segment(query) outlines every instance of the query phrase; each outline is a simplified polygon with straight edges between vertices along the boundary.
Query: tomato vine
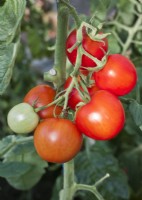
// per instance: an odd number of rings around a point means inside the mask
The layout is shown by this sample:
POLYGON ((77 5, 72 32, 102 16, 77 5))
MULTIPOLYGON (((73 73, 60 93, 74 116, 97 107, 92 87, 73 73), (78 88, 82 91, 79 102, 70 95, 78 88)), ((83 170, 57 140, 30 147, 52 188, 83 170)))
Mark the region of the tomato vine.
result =
MULTIPOLYGON (((44 73, 44 80, 53 83, 56 93, 53 89, 53 98, 46 102, 40 102, 40 97, 39 92, 29 103, 27 99, 23 101, 30 104, 33 112, 36 117, 36 123, 32 128, 25 131, 21 129, 22 133, 27 133, 35 130, 34 136, 40 134, 44 136, 45 129, 50 132, 47 126, 42 127, 43 124, 60 121, 60 122, 64 120, 71 123, 73 127, 77 127, 76 133, 82 137, 82 133, 90 138, 98 140, 106 140, 114 138, 124 127, 125 117, 123 106, 120 101, 121 100, 128 105, 130 105, 130 111, 134 113, 133 107, 139 109, 139 105, 134 99, 128 98, 124 98, 118 97, 129 93, 135 87, 137 79, 137 74, 134 65, 128 61, 130 60, 123 55, 128 55, 128 49, 132 43, 141 44, 141 42, 134 39, 137 32, 141 31, 142 16, 141 11, 139 8, 140 4, 133 0, 132 1, 136 6, 139 11, 136 15, 137 17, 133 26, 134 27, 125 26, 119 22, 116 19, 106 24, 108 26, 112 26, 117 27, 128 32, 128 36, 124 44, 121 40, 114 29, 113 33, 122 48, 122 55, 114 54, 110 56, 107 47, 107 37, 109 37, 110 33, 102 33, 102 23, 95 27, 90 23, 82 21, 75 9, 70 3, 69 0, 58 0, 57 3, 58 16, 57 29, 57 35, 55 47, 55 56, 53 69, 44 73), (64 119, 70 108, 69 103, 70 94, 75 88, 82 100, 81 103, 74 106, 75 110, 73 122, 64 119), (103 45, 97 48, 101 49, 102 57, 98 58, 83 46, 85 35, 85 33, 91 42, 99 42, 103 45), (69 59, 69 54, 73 52, 76 49, 75 61, 73 62, 72 71, 70 75, 71 80, 69 86, 64 89, 64 85, 67 78, 66 67, 66 53, 69 59), (68 23, 70 14, 72 16, 76 24, 76 39, 69 49, 67 43, 69 36, 67 36, 68 32, 68 23), (50 116, 50 120, 43 120, 47 117, 41 117, 39 113, 47 109, 47 110, 52 107, 53 108, 50 116), (94 62, 93 66, 83 66, 83 59, 85 56, 94 62), (91 88, 95 83, 101 91, 97 92, 91 96, 88 87, 91 88), (125 70, 126 66, 126 73, 125 71, 126 78, 123 77, 124 71, 118 75, 121 78, 120 83, 117 79, 117 69, 121 69, 125 70), (115 57, 115 69, 111 69, 112 63, 109 63, 111 57, 115 57), (122 81, 122 91, 117 93, 116 89, 120 87, 122 81), (56 115, 56 109, 59 105, 60 106, 60 112, 56 115), (128 79, 128 84, 123 84, 123 78, 127 81, 128 79), (104 77, 104 81, 101 85, 101 77, 104 77), (39 123, 39 118, 38 113, 40 117, 43 121, 39 123), (109 64, 110 70, 105 71, 109 64), (114 77, 117 82, 112 82, 114 77), (104 116, 103 125, 102 127, 102 120, 104 116), (85 74, 80 70, 84 70, 86 74, 85 74), (112 77, 111 85, 109 81, 112 77), (86 82, 88 78, 90 82, 86 82), (124 91, 128 87, 128 91, 124 91), (113 91, 113 86, 116 86, 113 91), (40 105, 36 106, 38 102, 40 105), (106 45, 106 48, 102 48, 106 45), (42 128, 40 129, 40 124, 42 128)), ((87 190, 94 194, 98 200, 104 200, 103 196, 99 193, 97 188, 103 181, 109 177, 108 173, 93 185, 80 184, 75 181, 74 165, 74 161, 72 158, 77 154, 81 147, 81 143, 79 139, 79 144, 75 150, 74 154, 69 162, 65 162, 70 159, 63 159, 64 164, 63 165, 63 188, 60 192, 60 200, 72 200, 75 194, 79 190, 87 190)), ((42 137, 42 146, 38 147, 40 139, 35 139, 35 147, 38 153, 38 148, 45 149, 44 144, 49 141, 48 137, 42 137)), ((8 116, 8 122, 10 127, 14 132, 19 134, 21 133, 14 124, 14 129, 12 126, 8 116)), ((57 138, 56 135, 57 133, 53 126, 51 131, 55 134, 50 139, 55 142, 57 138)), ((20 120, 15 120, 15 124, 19 121, 23 124, 23 110, 20 113, 20 120)), ((63 133, 63 126, 60 125, 58 135, 63 133)), ((9 151, 9 148, 13 148, 13 144, 2 153, 2 157, 5 152, 9 151)), ((139 91, 135 99, 140 100, 139 91)), ((55 162, 62 163, 62 158, 60 161, 55 159, 55 162)), ((32 124, 32 121, 28 120, 28 125, 32 124)), ((43 160, 49 161, 48 159, 43 156, 43 160)), ((18 142, 18 144, 24 142, 24 140, 18 142)), ((140 127, 141 123, 137 123, 140 127)), ((66 137, 70 135, 66 133, 66 137)), ((47 97, 49 92, 47 91, 47 97)))

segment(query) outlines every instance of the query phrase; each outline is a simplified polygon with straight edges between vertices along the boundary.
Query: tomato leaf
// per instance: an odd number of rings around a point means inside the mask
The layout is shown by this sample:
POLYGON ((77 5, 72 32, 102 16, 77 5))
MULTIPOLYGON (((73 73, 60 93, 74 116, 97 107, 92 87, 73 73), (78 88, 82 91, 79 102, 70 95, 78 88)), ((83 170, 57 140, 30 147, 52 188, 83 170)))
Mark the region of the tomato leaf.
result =
POLYGON ((121 48, 118 42, 114 36, 113 37, 113 33, 109 38, 108 36, 109 48, 109 52, 111 52, 111 54, 120 53, 121 52, 121 48))
MULTIPOLYGON (((119 167, 117 160, 116 160, 106 142, 96 142, 91 148, 89 158, 87 152, 82 152, 76 157, 76 161, 75 168, 77 173, 76 174, 78 181, 78 182, 86 184, 93 184, 108 173, 110 174, 110 177, 105 180, 98 188, 99 191, 104 198, 104 199, 108 200, 112 200, 129 199, 129 189, 126 175, 125 174, 119 167)), ((87 199, 89 200, 88 195, 93 198, 92 194, 87 192, 83 194, 82 192, 80 193, 79 191, 78 195, 83 199, 87 199)))
MULTIPOLYGON (((90 148, 90 152, 89 157, 87 152, 83 151, 78 154, 75 159, 75 165, 76 179, 77 183, 88 184, 92 185, 94 184, 108 173, 110 174, 110 177, 108 178, 99 186, 97 188, 102 196, 103 196, 105 200, 118 200, 122 199, 124 200, 128 200, 130 196, 130 193, 126 175, 122 169, 120 169, 118 163, 116 159, 113 155, 107 143, 103 142, 95 142, 95 144, 90 148)), ((56 182, 56 184, 53 191, 53 195, 51 199, 51 200, 55 200, 59 198, 58 195, 59 190, 62 188, 62 177, 59 177, 56 182)), ((91 192, 79 191, 75 195, 83 200, 88 200, 97 199, 91 192)))
POLYGON ((4 178, 14 177, 16 176, 20 176, 27 172, 32 166, 27 163, 17 162, 5 162, 7 163, 0 162, 0 176, 4 178))
POLYGON ((19 44, 20 32, 19 29, 20 23, 23 16, 25 10, 26 2, 25 0, 13 0, 9 1, 5 1, 0 8, 0 55, 0 64, 1 62, 0 69, 0 95, 3 94, 9 83, 12 75, 13 68, 15 61, 16 56, 19 44))
POLYGON ((17 43, 12 43, 7 46, 2 45, 1 47, 0 45, 0 64, 1 62, 0 71, 0 95, 3 94, 3 93, 9 84, 9 82, 10 82, 13 70, 13 68, 17 52, 19 43, 17 40, 17 43))
POLYGON ((31 138, 19 136, 9 136, 0 141, 0 151, 2 150, 1 156, 3 159, 1 167, 0 165, 0 169, 5 170, 3 169, 4 163, 7 168, 4 175, 3 176, 1 170, 0 172, 0 176, 5 177, 7 181, 8 181, 10 185, 17 189, 24 190, 30 189, 32 187, 39 181, 41 177, 45 172, 45 167, 48 167, 47 162, 43 161, 37 154, 34 147, 33 143, 33 139, 32 141, 31 138), (7 172, 7 177, 6 175, 7 172))
POLYGON ((139 194, 139 191, 141 191, 141 185, 142 175, 141 177, 142 171, 142 146, 140 142, 141 142, 140 137, 139 139, 139 145, 135 146, 135 148, 128 148, 128 150, 122 153, 119 159, 121 164, 126 171, 127 174, 129 178, 129 182, 132 188, 135 193, 139 194))
POLYGON ((130 105, 129 106, 129 110, 133 118, 133 119, 137 126, 139 126, 140 130, 142 127, 142 105, 141 105, 136 101, 132 101, 130 105))
MULTIPOLYGON (((108 11, 116 5, 117 1, 118 0, 94 0, 96 1, 92 0, 91 1, 91 11, 93 14, 96 13, 97 18, 101 19, 102 21, 106 19, 106 15, 110 14, 106 12, 106 10, 108 11)), ((94 21, 96 20, 94 17, 94 21)))

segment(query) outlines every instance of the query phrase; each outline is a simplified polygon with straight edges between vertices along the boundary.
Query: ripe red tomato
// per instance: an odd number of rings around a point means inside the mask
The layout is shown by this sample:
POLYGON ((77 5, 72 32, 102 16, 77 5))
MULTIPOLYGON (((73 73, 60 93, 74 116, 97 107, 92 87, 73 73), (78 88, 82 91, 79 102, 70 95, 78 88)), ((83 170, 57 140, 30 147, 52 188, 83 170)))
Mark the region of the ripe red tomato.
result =
POLYGON ((113 55, 109 55, 108 58, 107 62, 102 70, 99 71, 94 73, 94 77, 96 81, 96 84, 100 89, 107 90, 115 94, 115 95, 122 96, 127 94, 135 87, 137 80, 137 74, 136 69, 132 62, 127 58, 122 55, 118 54, 111 54, 113 55))
POLYGON ((41 158, 49 162, 58 163, 62 163, 66 162, 70 160, 80 151, 82 144, 82 135, 74 124, 70 121, 66 119, 54 118, 50 118, 42 121, 37 127, 34 133, 34 144, 37 152, 41 158))
POLYGON ((103 90, 98 90, 92 97, 91 101, 87 104, 81 107, 77 112, 75 121, 77 126, 79 130, 87 136, 94 139, 99 140, 106 140, 114 138, 122 129, 124 125, 125 119, 125 115, 123 107, 121 103, 117 97, 111 93, 107 91, 103 90))
MULTIPOLYGON (((54 89, 47 85, 38 85, 30 90, 26 95, 23 101, 30 104, 30 105, 34 105, 35 108, 41 107, 45 105, 47 105, 53 101, 55 97, 56 93, 56 91, 54 89)), ((38 112, 38 114, 40 117, 40 118, 44 119, 52 117, 54 117, 54 112, 55 114, 55 115, 59 115, 61 113, 62 109, 60 106, 56 106, 54 105, 38 112)))
MULTIPOLYGON (((76 88, 73 88, 70 94, 69 93, 68 106, 73 110, 75 110, 77 104, 81 102, 83 102, 83 100, 78 91, 76 88)), ((94 84, 92 87, 88 88, 88 91, 91 97, 97 90, 98 92, 99 88, 94 84)), ((68 78, 65 83, 64 85, 64 89, 67 89, 69 86, 71 82, 72 78, 73 77, 68 77, 68 78)), ((80 89, 83 93, 83 88, 81 88, 80 89)), ((78 76, 78 81, 80 81, 79 79, 81 78, 79 77, 78 76)))
MULTIPOLYGON (((84 28, 83 31, 83 36, 82 45, 86 52, 87 52, 93 56, 100 60, 102 59, 104 55, 104 51, 107 52, 108 48, 108 42, 107 38, 102 39, 101 43, 100 41, 98 41, 92 40, 86 32, 84 28)), ((73 65, 75 65, 77 54, 77 48, 75 48, 71 53, 67 50, 70 48, 76 43, 76 30, 75 28, 69 35, 66 42, 66 53, 69 60, 73 65)), ((82 62, 81 66, 84 67, 92 67, 96 66, 96 64, 93 60, 88 57, 84 55, 82 57, 82 62)))

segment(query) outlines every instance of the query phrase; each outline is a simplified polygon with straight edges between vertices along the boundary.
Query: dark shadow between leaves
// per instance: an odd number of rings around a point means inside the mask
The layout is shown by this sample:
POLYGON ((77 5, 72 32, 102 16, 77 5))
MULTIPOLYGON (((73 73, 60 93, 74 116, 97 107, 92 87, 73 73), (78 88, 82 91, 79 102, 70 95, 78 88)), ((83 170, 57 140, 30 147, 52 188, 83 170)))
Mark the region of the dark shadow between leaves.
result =
POLYGON ((5 4, 6 0, 0 0, 0 6, 3 6, 5 4))

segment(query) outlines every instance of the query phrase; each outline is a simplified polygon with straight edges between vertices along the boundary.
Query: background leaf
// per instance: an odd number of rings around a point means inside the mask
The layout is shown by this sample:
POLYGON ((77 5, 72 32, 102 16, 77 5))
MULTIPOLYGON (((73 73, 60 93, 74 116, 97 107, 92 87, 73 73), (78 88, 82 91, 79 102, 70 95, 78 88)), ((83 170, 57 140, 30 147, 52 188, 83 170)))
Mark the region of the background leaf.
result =
POLYGON ((17 162, 5 162, 7 163, 0 162, 0 176, 6 178, 14 177, 16 176, 20 176, 27 172, 31 167, 32 166, 27 163, 17 162))
MULTIPOLYGON (((76 157, 75 160, 75 167, 76 179, 77 183, 88 184, 92 185, 93 184, 108 173, 110 174, 110 177, 105 180, 98 188, 99 191, 104 198, 106 200, 128 200, 130 196, 129 185, 128 187, 127 177, 125 173, 119 166, 117 160, 113 155, 107 143, 103 142, 97 142, 91 147, 90 152, 88 156, 88 152, 84 151, 80 152, 76 157)), ((89 192, 80 191, 76 193, 76 197, 77 196, 81 198, 81 200, 97 200, 97 199, 93 194, 89 192)), ((62 179, 61 177, 57 179, 55 187, 54 186, 53 196, 51 200, 54 200, 58 199, 58 195, 59 191, 62 187, 62 179)))
POLYGON ((37 154, 34 147, 33 142, 32 140, 28 140, 24 142, 21 141, 26 137, 14 136, 9 136, 0 141, 0 151, 7 143, 7 149, 6 146, 3 152, 3 160, 0 164, 0 175, 1 177, 5 177, 6 179, 9 183, 11 185, 17 189, 24 190, 30 189, 32 187, 39 181, 41 177, 45 172, 45 167, 47 167, 47 162, 43 161, 37 154))
POLYGON ((131 104, 129 105, 129 109, 134 121, 135 122, 137 126, 142 127, 142 105, 141 105, 136 101, 135 101, 131 102, 131 104))
POLYGON ((25 0, 13 0, 9 1, 6 1, 0 8, 0 95, 3 94, 3 93, 7 87, 10 81, 12 76, 13 68, 15 61, 19 44, 19 32, 20 34, 19 28, 21 21, 22 18, 25 10, 26 2, 25 0))

